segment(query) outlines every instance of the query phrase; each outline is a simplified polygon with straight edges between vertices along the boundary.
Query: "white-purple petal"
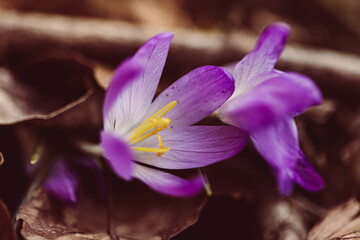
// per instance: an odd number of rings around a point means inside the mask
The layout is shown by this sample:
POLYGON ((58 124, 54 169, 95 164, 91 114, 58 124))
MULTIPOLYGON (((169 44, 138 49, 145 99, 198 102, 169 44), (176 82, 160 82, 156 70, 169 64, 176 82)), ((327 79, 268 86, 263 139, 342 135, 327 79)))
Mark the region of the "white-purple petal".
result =
POLYGON ((160 193, 176 197, 185 197, 193 195, 197 193, 202 190, 205 183, 202 176, 196 176, 190 179, 186 180, 166 172, 159 170, 143 166, 136 164, 134 168, 134 177, 140 180, 146 184, 151 188, 156 191, 160 193))
POLYGON ((72 206, 76 205, 77 198, 76 194, 79 183, 78 177, 69 167, 62 158, 57 159, 50 174, 43 185, 43 189, 49 194, 64 204, 72 206))
POLYGON ((254 86, 260 82, 256 81, 253 77, 259 74, 271 71, 274 67, 279 58, 282 51, 284 47, 288 36, 290 32, 289 26, 284 23, 277 23, 269 26, 262 32, 256 45, 255 49, 243 58, 235 67, 233 73, 235 80, 235 93, 246 91, 254 86))
POLYGON ((160 94, 150 107, 148 114, 150 116, 172 101, 177 101, 176 107, 172 110, 168 112, 165 116, 171 119, 171 123, 170 126, 189 126, 201 120, 219 108, 232 94, 234 90, 234 81, 231 75, 223 68, 212 66, 204 66, 196 69, 187 74, 178 80, 160 94))
POLYGON ((224 104, 219 111, 220 118, 227 123, 248 131, 253 131, 257 128, 262 128, 285 117, 293 117, 305 111, 309 107, 321 103, 322 97, 320 91, 311 79, 303 75, 295 73, 277 73, 269 72, 258 76, 262 78, 270 77, 267 80, 258 85, 249 92, 236 97, 224 104))
POLYGON ((127 181, 132 179, 133 170, 134 162, 130 159, 132 159, 131 149, 129 147, 127 143, 118 136, 113 135, 113 133, 109 132, 101 131, 101 145, 105 158, 115 173, 122 178, 127 181))
MULTIPOLYGON (((105 125, 109 129, 113 129, 118 133, 125 134, 133 125, 130 124, 137 124, 139 120, 143 117, 150 105, 154 97, 166 60, 170 44, 173 37, 173 33, 165 32, 155 36, 147 41, 144 45, 141 46, 132 58, 133 62, 139 63, 142 67, 139 73, 132 78, 121 90, 117 92, 116 100, 111 111, 113 111, 115 116, 110 119, 110 123, 105 125)), ((125 66, 121 65, 117 71, 126 71, 125 66)), ((116 74, 112 81, 115 81, 120 77, 116 74)), ((108 91, 114 91, 111 84, 108 91)), ((108 115, 105 114, 105 120, 108 115)))
POLYGON ((142 71, 144 67, 144 61, 138 60, 140 59, 135 60, 131 58, 122 62, 119 66, 114 73, 111 81, 106 92, 103 109, 104 129, 108 131, 114 130, 117 125, 127 125, 126 121, 129 117, 129 107, 122 100, 120 96, 123 92, 125 87, 132 81, 134 81, 142 71))
MULTIPOLYGON (((202 167, 220 161, 230 158, 240 152, 246 144, 249 136, 243 131, 235 127, 229 126, 187 126, 185 127, 174 127, 171 132, 167 129, 159 133, 161 136, 165 146, 171 149, 167 152, 159 157, 152 153, 135 151, 135 158, 137 161, 161 168, 170 169, 185 169, 202 167)), ((158 148, 158 141, 157 136, 153 136, 138 143, 137 146, 145 147, 158 148)))

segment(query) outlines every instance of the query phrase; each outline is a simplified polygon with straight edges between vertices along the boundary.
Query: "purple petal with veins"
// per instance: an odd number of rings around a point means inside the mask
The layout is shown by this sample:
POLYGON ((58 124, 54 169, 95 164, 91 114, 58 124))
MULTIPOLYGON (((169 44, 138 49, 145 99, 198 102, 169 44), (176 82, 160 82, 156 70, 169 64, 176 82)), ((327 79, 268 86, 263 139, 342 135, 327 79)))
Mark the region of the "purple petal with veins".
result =
MULTIPOLYGON (((248 141, 248 135, 243 131, 231 126, 187 126, 185 127, 174 127, 171 132, 167 130, 161 133, 163 141, 170 150, 160 157, 156 156, 154 153, 142 152, 135 152, 135 158, 136 160, 143 163, 161 168, 170 169, 185 169, 202 167, 232 157, 241 151, 248 141)), ((138 146, 156 148, 158 147, 157 136, 152 136, 139 143, 138 146)))
POLYGON ((269 77, 268 79, 255 87, 249 92, 236 97, 224 104, 224 105, 219 111, 223 121, 232 125, 248 131, 253 131, 257 128, 262 128, 285 117, 291 116, 295 116, 303 112, 309 107, 321 103, 322 99, 321 93, 312 80, 305 76, 295 73, 271 73, 262 74, 261 78, 269 77))
POLYGON ((286 24, 280 23, 269 25, 262 33, 254 49, 233 67, 233 65, 228 67, 234 76, 235 82, 235 90, 233 96, 216 112, 222 121, 246 131, 251 137, 252 142, 258 151, 273 168, 278 181, 279 191, 285 195, 290 194, 295 181, 307 190, 315 191, 322 187, 322 179, 306 160, 299 146, 297 129, 293 117, 303 112, 309 107, 321 103, 322 99, 321 93, 312 80, 303 75, 295 73, 286 73, 273 69, 279 58, 290 32, 290 28, 286 24))
POLYGON ((171 111, 164 116, 171 119, 171 126, 189 126, 201 120, 216 110, 233 94, 234 88, 234 81, 231 75, 225 69, 213 66, 205 66, 196 69, 185 75, 162 92, 155 100, 151 106, 148 115, 150 116, 170 102, 173 101, 177 101, 177 106, 171 111))
POLYGON ((176 197, 187 197, 193 195, 197 193, 203 189, 205 183, 202 176, 197 176, 190 179, 189 180, 183 179, 169 173, 159 170, 143 166, 136 164, 134 170, 134 177, 140 180, 146 184, 151 188, 156 191, 164 194, 176 197))
POLYGON ((257 75, 263 73, 269 72, 273 69, 281 54, 285 46, 290 30, 289 26, 284 23, 276 23, 267 27, 261 34, 254 50, 244 57, 235 67, 233 71, 235 82, 236 91, 250 89, 254 86, 260 82, 258 82, 253 80, 252 78, 257 75))
POLYGON ((307 190, 316 191, 321 189, 323 184, 321 178, 306 160, 299 146, 298 139, 298 134, 295 122, 292 118, 287 118, 266 127, 257 129, 256 131, 250 132, 251 138, 256 148, 259 152, 274 169, 279 185, 279 191, 284 195, 290 195, 293 185, 293 181, 298 183, 307 190))

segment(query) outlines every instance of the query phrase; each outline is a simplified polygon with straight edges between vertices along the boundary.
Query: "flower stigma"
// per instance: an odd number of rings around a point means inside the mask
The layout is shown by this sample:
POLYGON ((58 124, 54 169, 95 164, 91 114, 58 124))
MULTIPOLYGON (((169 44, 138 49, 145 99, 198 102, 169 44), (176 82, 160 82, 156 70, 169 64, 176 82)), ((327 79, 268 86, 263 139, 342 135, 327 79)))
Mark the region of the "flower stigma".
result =
POLYGON ((151 136, 157 135, 159 144, 159 148, 137 147, 132 147, 132 149, 145 152, 151 152, 156 153, 156 156, 160 157, 164 154, 170 150, 170 148, 165 146, 161 137, 158 133, 159 132, 167 128, 171 131, 169 126, 171 122, 170 118, 163 118, 164 115, 175 107, 178 101, 172 101, 149 118, 132 131, 129 134, 129 143, 134 144, 139 142, 151 136))

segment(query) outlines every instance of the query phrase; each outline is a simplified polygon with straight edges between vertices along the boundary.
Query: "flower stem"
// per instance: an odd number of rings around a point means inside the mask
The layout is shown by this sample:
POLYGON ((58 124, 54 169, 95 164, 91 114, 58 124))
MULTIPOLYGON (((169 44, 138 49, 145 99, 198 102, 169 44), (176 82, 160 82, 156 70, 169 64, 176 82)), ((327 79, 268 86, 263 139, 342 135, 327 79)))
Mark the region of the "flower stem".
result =
POLYGON ((88 154, 95 156, 102 156, 103 154, 102 148, 101 148, 100 144, 96 143, 93 143, 82 140, 76 139, 77 140, 73 140, 74 145, 81 151, 88 154))

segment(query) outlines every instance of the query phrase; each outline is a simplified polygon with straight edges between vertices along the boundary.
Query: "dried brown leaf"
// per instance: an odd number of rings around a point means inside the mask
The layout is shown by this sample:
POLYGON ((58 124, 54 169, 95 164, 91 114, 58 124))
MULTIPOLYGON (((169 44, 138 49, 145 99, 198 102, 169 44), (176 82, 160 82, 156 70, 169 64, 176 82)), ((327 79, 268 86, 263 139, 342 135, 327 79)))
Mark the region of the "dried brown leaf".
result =
POLYGON ((0 69, 0 101, 1 105, 0 116, 0 124, 11 124, 32 119, 50 119, 78 105, 88 99, 94 92, 92 71, 91 67, 79 61, 72 57, 59 54, 41 55, 34 55, 28 57, 32 60, 19 63, 17 67, 13 67, 11 71, 3 68, 0 69))
POLYGON ((358 200, 353 198, 346 202, 329 210, 325 215, 310 231, 307 238, 308 240, 327 239, 327 240, 334 239, 359 239, 355 237, 360 235, 360 218, 359 214, 360 210, 360 204, 358 200))
POLYGON ((69 239, 87 239, 106 239, 106 228, 104 219, 106 218, 104 209, 98 206, 97 207, 93 201, 88 201, 80 203, 78 209, 67 208, 54 201, 42 190, 38 190, 33 196, 30 201, 22 206, 18 215, 17 218, 23 220, 21 233, 25 239, 49 239, 62 239, 66 237, 69 239), (87 212, 83 210, 86 208, 89 214, 85 217, 82 215, 87 212), (94 234, 89 238, 85 238, 85 236, 89 236, 89 234, 94 234), (88 229, 83 227, 88 225, 89 229, 88 229))
POLYGON ((12 224, 10 215, 7 208, 5 204, 0 200, 0 239, 13 240, 17 240, 17 238, 12 224))
POLYGON ((205 203, 206 198, 203 194, 192 198, 182 199, 176 199, 157 194, 143 185, 137 182, 133 183, 124 183, 116 180, 121 183, 114 183, 115 190, 109 194, 109 198, 107 202, 100 201, 90 196, 83 191, 80 195, 77 209, 65 207, 50 198, 43 190, 38 190, 29 201, 20 208, 20 212, 17 216, 17 220, 22 222, 22 228, 21 233, 25 239, 101 239, 101 240, 113 238, 120 239, 168 239, 196 222, 199 213, 205 203))

